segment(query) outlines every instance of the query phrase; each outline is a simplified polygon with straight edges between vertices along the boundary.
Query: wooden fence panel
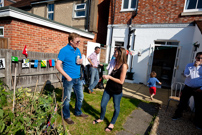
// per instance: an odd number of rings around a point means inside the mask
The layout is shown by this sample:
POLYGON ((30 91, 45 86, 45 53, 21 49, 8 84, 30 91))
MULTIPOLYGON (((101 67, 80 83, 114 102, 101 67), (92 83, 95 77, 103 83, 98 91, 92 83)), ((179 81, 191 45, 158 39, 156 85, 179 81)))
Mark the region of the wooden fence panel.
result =
POLYGON ((27 58, 22 54, 22 51, 18 50, 1 49, 0 52, 0 58, 5 58, 6 68, 0 70, 0 79, 1 79, 12 89, 13 86, 12 81, 14 78, 15 66, 17 69, 17 82, 16 86, 17 88, 22 87, 35 87, 37 81, 38 79, 38 85, 40 89, 46 81, 47 79, 48 81, 48 82, 55 86, 59 86, 59 84, 55 84, 59 82, 56 75, 57 73, 61 79, 62 74, 58 74, 58 72, 54 65, 54 67, 50 67, 49 64, 49 59, 53 59, 56 60, 58 54, 50 53, 32 52, 28 52, 29 66, 29 68, 22 68, 22 60, 27 58), (31 68, 31 60, 38 60, 38 67, 36 68, 31 68), (41 68, 41 60, 47 60, 47 67, 45 68, 41 68), (16 63, 11 62, 11 56, 19 57, 18 58, 19 61, 16 63))
POLYGON ((0 49, 8 49, 8 38, 0 38, 0 49))

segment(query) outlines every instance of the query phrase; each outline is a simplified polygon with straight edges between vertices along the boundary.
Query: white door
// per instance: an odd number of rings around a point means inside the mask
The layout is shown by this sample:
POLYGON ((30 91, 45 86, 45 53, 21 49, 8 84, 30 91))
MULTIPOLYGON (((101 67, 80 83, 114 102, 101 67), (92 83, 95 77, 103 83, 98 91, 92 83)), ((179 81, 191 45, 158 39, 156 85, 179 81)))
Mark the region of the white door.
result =
POLYGON ((175 83, 176 81, 176 73, 179 68, 179 64, 180 56, 181 48, 183 47, 179 46, 177 49, 175 61, 173 71, 172 79, 172 83, 171 84, 175 83))
POLYGON ((150 74, 152 69, 153 59, 155 47, 155 45, 153 44, 150 45, 149 56, 148 64, 147 75, 147 80, 146 81, 150 78, 150 74))
MULTIPOLYGON (((87 44, 87 54, 85 62, 86 61, 85 63, 87 64, 85 65, 90 64, 88 60, 87 61, 87 57, 91 55, 95 50, 95 47, 98 47, 96 46, 100 47, 100 44, 98 43, 88 41, 87 44)), ((97 57, 100 62, 100 52, 97 57)))

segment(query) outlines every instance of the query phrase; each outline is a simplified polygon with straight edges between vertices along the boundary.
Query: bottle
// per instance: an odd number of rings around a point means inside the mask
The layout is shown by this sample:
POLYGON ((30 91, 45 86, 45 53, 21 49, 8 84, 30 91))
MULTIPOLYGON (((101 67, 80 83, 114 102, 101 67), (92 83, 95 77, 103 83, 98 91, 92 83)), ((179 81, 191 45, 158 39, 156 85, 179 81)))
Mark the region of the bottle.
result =
POLYGON ((78 56, 77 54, 76 63, 79 64, 79 61, 78 61, 80 58, 79 54, 78 56))

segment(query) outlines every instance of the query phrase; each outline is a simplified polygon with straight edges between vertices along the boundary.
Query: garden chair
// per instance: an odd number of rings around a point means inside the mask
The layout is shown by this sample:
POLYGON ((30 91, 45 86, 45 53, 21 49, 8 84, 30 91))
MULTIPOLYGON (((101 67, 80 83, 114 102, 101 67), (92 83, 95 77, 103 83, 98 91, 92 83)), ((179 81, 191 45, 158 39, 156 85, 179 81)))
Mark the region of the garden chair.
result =
POLYGON ((172 84, 171 87, 171 95, 169 97, 166 110, 166 112, 169 106, 169 104, 171 100, 179 102, 180 101, 181 91, 184 87, 185 85, 186 84, 180 82, 176 82, 172 84))

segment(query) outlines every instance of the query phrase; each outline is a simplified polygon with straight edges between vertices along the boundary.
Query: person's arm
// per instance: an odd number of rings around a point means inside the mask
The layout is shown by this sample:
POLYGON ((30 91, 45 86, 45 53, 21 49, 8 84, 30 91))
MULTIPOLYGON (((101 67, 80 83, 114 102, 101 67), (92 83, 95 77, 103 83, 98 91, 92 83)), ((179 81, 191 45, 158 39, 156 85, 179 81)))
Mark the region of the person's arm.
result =
POLYGON ((71 81, 73 79, 67 74, 66 73, 63 69, 62 66, 62 61, 61 60, 57 60, 56 65, 56 69, 68 80, 66 81, 71 81))
POLYGON ((162 84, 156 77, 156 81, 161 85, 162 84))
MULTIPOLYGON (((184 74, 187 78, 188 77, 190 76, 190 71, 188 67, 189 67, 189 64, 185 67, 184 74)), ((194 67, 194 66, 193 65, 193 67, 194 67)))
POLYGON ((87 58, 91 65, 94 66, 90 58, 87 58))
POLYGON ((113 76, 107 75, 103 75, 104 80, 105 79, 109 79, 117 83, 122 84, 124 83, 126 75, 127 69, 127 65, 125 64, 123 64, 122 71, 120 75, 120 79, 112 77, 113 76))

